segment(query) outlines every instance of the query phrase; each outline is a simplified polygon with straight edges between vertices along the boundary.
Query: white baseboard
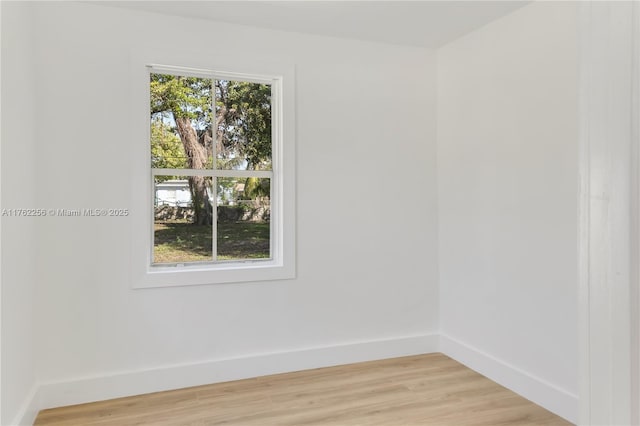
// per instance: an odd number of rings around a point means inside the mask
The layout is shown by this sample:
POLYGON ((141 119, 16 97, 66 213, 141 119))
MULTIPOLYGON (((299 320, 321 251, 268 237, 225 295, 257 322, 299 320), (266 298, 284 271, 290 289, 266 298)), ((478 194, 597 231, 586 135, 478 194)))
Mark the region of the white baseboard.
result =
POLYGON ((579 408, 578 396, 562 389, 477 349, 445 335, 440 334, 440 348, 441 352, 503 386, 573 423, 577 425, 579 408))
POLYGON ((39 390, 39 385, 34 385, 26 397, 18 413, 12 422, 8 426, 31 426, 34 422, 40 409, 39 407, 37 395, 39 390))
POLYGON ((578 397, 477 349, 444 335, 430 334, 361 342, 356 342, 331 346, 300 349, 293 351, 259 354, 236 358, 161 367, 145 370, 121 372, 60 382, 41 383, 32 390, 15 422, 10 426, 23 426, 32 425, 39 410, 51 408, 215 383, 281 373, 383 359, 437 352, 441 352, 496 382, 573 423, 578 423, 578 397))
POLYGON ((122 372, 61 382, 41 383, 32 404, 41 409, 64 406, 188 387, 281 373, 382 359, 436 352, 438 348, 438 335, 434 334, 403 337, 390 339, 350 343, 332 346, 301 349, 292 351, 251 355, 239 358, 215 360, 199 363, 176 365, 138 371, 122 372))

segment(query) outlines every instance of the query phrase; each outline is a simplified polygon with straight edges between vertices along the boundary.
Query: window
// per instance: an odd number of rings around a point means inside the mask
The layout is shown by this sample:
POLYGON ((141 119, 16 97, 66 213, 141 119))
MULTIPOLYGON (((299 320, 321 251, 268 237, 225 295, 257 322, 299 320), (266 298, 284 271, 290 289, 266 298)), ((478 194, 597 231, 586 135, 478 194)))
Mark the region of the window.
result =
POLYGON ((285 129, 284 107, 284 76, 206 70, 171 66, 147 65, 146 83, 147 137, 146 164, 148 188, 151 196, 145 198, 148 221, 148 232, 144 278, 134 286, 141 287, 281 279, 294 277, 293 164, 285 164, 285 158, 293 159, 291 140, 285 141, 286 133, 292 140, 292 132, 285 129))

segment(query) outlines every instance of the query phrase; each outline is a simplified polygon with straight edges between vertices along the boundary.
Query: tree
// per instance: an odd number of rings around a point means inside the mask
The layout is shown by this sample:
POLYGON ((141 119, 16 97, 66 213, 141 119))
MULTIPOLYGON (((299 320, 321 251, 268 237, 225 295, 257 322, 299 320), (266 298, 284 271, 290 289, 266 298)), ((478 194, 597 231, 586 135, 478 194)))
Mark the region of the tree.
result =
MULTIPOLYGON (((151 123, 151 154, 152 168, 166 168, 170 169, 175 168, 179 169, 187 167, 186 159, 180 138, 173 132, 172 128, 160 119, 154 119, 151 123)), ((174 177, 157 176, 156 180, 160 182, 174 177)))
MULTIPOLYGON (((210 135, 211 124, 211 80, 207 79, 157 74, 152 74, 150 86, 152 122, 162 121, 166 118, 172 122, 182 144, 186 167, 192 169, 204 169, 211 160, 211 147, 212 139, 210 135)), ((189 184, 192 203, 194 210, 194 223, 199 225, 211 223, 212 217, 207 188, 207 179, 202 176, 189 176, 189 184)))
POLYGON ((270 195, 270 180, 262 178, 251 177, 246 179, 244 190, 244 197, 251 200, 262 199, 270 195))
MULTIPOLYGON (((223 167, 227 164, 238 168, 240 162, 248 170, 270 170, 271 163, 271 86, 243 82, 222 80, 216 82, 216 93, 219 100, 216 110, 224 110, 225 114, 220 116, 222 120, 218 127, 217 142, 218 140, 217 152, 221 153, 222 159, 218 161, 219 167, 223 167)), ((250 200, 263 199, 270 195, 270 179, 250 177, 245 180, 244 191, 241 198, 250 200)))
MULTIPOLYGON (((151 74, 150 93, 152 128, 152 162, 178 168, 203 169, 210 168, 213 163, 213 144, 212 131, 216 129, 216 166, 221 169, 242 168, 249 170, 263 170, 271 167, 271 88, 266 84, 158 74, 151 74), (175 138, 172 146, 170 138, 154 138, 154 125, 158 132, 170 128, 181 142, 183 152, 182 161, 175 154, 175 138), (212 99, 213 89, 216 95, 215 116, 212 110, 212 99)), ((213 221, 209 194, 210 178, 199 176, 189 176, 189 184, 194 212, 194 224, 209 224, 213 221)))
POLYGON ((218 117, 217 130, 217 151, 219 155, 219 166, 223 168, 243 166, 248 170, 263 170, 271 168, 271 89, 269 85, 236 81, 216 80, 216 95, 217 99, 216 112, 218 117))

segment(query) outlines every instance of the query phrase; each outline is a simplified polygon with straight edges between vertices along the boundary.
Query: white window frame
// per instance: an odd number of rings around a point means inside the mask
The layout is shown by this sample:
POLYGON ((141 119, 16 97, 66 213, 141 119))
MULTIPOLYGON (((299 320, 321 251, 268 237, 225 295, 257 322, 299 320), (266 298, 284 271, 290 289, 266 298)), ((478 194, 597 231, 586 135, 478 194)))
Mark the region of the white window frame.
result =
MULTIPOLYGON (((142 54, 132 61, 133 86, 132 116, 136 117, 134 137, 131 204, 132 242, 132 288, 148 288, 279 280, 295 278, 295 166, 294 71, 292 65, 272 64, 257 60, 253 63, 240 63, 236 60, 211 61, 207 63, 192 64, 186 61, 162 62, 151 59, 155 56, 142 54), (154 189, 150 157, 150 121, 149 104, 150 100, 149 81, 150 72, 200 77, 272 84, 272 171, 267 172, 226 170, 215 170, 216 176, 229 177, 257 176, 264 174, 271 179, 271 212, 270 235, 271 255, 270 259, 174 264, 152 264, 153 236, 153 193, 154 189)), ((212 174, 209 170, 188 170, 190 174, 212 174)), ((155 169, 155 174, 162 174, 162 169, 155 169)), ((175 174, 174 169, 167 169, 168 174, 175 174)))

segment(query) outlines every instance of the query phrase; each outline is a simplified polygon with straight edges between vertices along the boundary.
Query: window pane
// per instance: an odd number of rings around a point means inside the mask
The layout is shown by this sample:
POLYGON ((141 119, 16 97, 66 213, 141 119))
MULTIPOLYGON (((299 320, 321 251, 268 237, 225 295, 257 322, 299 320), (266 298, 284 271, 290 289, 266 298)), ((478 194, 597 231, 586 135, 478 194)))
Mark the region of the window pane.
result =
POLYGON ((217 185, 217 260, 234 260, 270 258, 270 178, 217 178, 217 185))
POLYGON ((217 168, 227 170, 271 170, 272 149, 271 92, 271 85, 239 81, 221 80, 215 80, 216 90, 216 154, 217 168))
POLYGON ((212 248, 212 222, 211 199, 209 190, 211 178, 194 176, 190 177, 180 176, 156 176, 154 180, 154 230, 153 263, 180 263, 202 261, 213 261, 212 248), (195 193, 195 201, 191 193, 195 193))
POLYGON ((167 75, 152 73, 150 77, 151 149, 151 168, 170 168, 211 169, 213 164, 212 107, 213 79, 167 75))

